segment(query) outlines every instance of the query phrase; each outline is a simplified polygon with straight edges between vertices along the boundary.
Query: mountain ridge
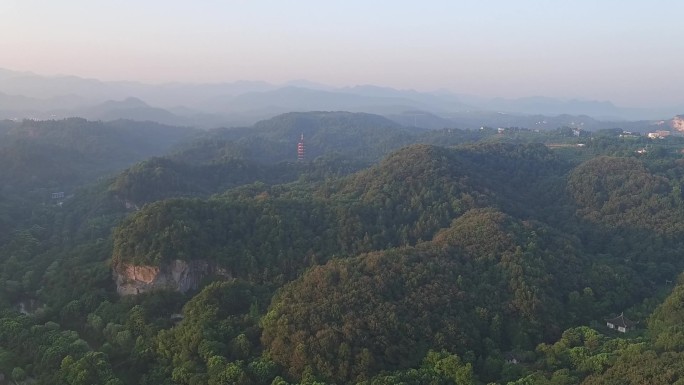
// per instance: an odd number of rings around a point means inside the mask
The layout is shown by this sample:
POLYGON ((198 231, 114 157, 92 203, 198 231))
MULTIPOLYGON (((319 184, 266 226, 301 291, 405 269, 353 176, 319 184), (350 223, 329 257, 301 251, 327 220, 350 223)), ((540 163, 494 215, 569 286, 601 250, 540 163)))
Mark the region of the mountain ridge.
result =
MULTIPOLYGON (((441 90, 430 92, 424 92, 371 85, 362 85, 342 87, 327 86, 304 80, 292 81, 279 85, 258 81, 241 81, 218 83, 190 84, 181 83, 149 84, 131 81, 103 81, 75 76, 45 76, 24 72, 1 70, 0 93, 40 99, 61 98, 67 95, 77 95, 93 104, 135 97, 159 108, 167 109, 182 106, 202 114, 208 113, 221 115, 223 119, 207 121, 212 123, 229 122, 247 118, 253 121, 282 112, 320 110, 350 110, 354 112, 398 113, 418 109, 447 118, 454 114, 471 114, 475 112, 504 113, 526 115, 556 115, 560 114, 587 115, 603 120, 634 120, 661 119, 679 114, 684 110, 684 106, 653 108, 630 108, 618 107, 608 101, 598 101, 575 99, 562 99, 539 96, 515 98, 480 97, 441 90)), ((480 125, 489 125, 484 119, 480 125)))

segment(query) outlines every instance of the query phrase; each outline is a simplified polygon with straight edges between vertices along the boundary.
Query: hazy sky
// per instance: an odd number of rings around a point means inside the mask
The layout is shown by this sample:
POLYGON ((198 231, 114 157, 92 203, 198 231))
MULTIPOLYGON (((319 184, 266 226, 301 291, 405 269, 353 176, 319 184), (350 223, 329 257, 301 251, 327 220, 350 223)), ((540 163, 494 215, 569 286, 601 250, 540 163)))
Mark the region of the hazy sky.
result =
POLYGON ((364 0, 182 0, 0 0, 0 67, 46 74, 67 74, 109 80, 136 80, 146 82, 208 82, 246 80, 262 80, 277 83, 300 78, 338 86, 369 84, 424 90, 445 88, 456 92, 509 97, 540 95, 560 97, 610 100, 624 106, 637 105, 650 106, 684 104, 684 0, 447 0, 442 1, 364 0))

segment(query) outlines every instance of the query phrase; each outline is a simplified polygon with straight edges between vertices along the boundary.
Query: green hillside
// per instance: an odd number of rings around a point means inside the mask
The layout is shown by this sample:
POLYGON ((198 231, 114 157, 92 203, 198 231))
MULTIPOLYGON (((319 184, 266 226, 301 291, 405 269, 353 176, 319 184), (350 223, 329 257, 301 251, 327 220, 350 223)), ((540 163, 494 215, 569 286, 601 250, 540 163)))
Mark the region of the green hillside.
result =
POLYGON ((136 122, 99 123, 75 119, 52 122, 3 122, 0 204, 0 371, 9 381, 42 384, 364 384, 666 384, 682 382, 681 309, 684 236, 681 188, 684 178, 678 138, 649 142, 649 154, 634 153, 644 138, 628 142, 611 132, 597 134, 582 147, 566 128, 551 132, 479 130, 413 131, 374 115, 338 112, 289 113, 251 127, 200 132, 136 122), (606 327, 606 320, 621 314, 637 323, 626 334, 606 327), (296 162, 294 149, 303 131, 308 148, 306 161, 296 162), (66 190, 66 196, 55 201, 47 194, 66 190))
POLYGON ((148 123, 121 121, 107 123, 93 122, 78 118, 54 121, 35 121, 27 120, 15 124, 3 135, 0 145, 0 162, 4 165, 0 170, 0 179, 5 187, 20 189, 31 188, 68 189, 90 181, 104 174, 117 171, 140 160, 169 151, 171 147, 192 135, 191 129, 148 123))

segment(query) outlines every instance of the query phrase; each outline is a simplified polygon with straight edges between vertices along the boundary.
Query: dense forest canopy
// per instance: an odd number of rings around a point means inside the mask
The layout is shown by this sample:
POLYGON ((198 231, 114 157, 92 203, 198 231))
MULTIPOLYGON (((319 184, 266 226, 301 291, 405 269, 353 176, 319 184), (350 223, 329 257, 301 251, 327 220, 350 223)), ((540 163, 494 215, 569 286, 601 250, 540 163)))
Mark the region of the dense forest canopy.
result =
POLYGON ((127 120, 107 123, 80 120, 4 122, 0 124, 0 315, 0 372, 7 381, 46 384, 471 384, 670 384, 684 381, 682 322, 684 224, 682 139, 624 136, 619 129, 578 135, 570 128, 537 132, 520 128, 465 130, 428 130, 408 128, 376 115, 339 112, 286 113, 250 127, 202 131, 127 120), (637 325, 624 334, 606 327, 605 319, 624 316, 637 325), (297 161, 296 147, 304 133, 306 159, 297 161), (137 295, 120 295, 122 284, 134 288, 137 295))

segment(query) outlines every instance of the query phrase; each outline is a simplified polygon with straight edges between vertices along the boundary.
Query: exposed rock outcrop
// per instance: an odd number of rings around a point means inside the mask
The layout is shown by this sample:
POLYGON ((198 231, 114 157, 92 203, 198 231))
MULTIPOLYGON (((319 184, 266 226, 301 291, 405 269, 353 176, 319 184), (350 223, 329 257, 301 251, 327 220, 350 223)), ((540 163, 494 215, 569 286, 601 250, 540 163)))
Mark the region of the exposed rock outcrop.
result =
POLYGON ((678 115, 673 118, 671 122, 671 126, 675 131, 684 132, 684 115, 678 115))
POLYGON ((160 266, 140 266, 129 264, 123 264, 114 269, 114 277, 117 287, 117 292, 121 295, 133 295, 156 290, 169 290, 184 292, 197 289, 203 279, 211 275, 230 276, 224 269, 218 268, 214 265, 202 260, 190 261, 175 260, 167 264, 160 266))

